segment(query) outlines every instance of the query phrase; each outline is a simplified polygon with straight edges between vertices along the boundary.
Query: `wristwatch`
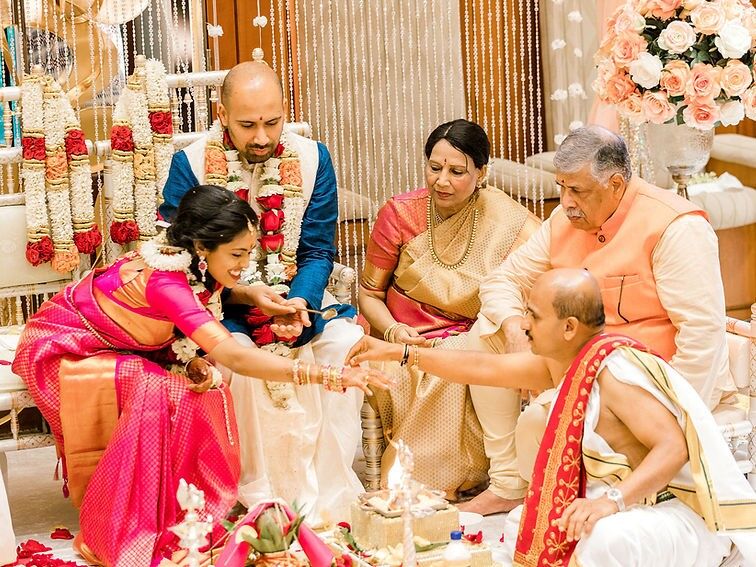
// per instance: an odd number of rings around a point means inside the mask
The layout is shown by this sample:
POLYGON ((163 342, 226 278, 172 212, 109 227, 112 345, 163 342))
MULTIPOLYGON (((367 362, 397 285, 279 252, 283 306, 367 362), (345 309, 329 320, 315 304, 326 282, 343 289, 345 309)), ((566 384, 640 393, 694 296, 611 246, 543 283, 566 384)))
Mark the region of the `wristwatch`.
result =
POLYGON ((621 512, 626 509, 622 493, 619 489, 615 488, 611 488, 606 491, 606 496, 617 505, 618 511, 621 512))

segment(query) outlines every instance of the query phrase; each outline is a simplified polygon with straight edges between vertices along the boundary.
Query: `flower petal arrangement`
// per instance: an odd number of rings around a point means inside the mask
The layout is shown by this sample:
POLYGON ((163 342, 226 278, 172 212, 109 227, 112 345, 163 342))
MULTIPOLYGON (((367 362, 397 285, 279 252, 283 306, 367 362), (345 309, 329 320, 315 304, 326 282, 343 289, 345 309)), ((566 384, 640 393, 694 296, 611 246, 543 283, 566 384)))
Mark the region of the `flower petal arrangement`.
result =
POLYGON ((706 131, 718 125, 735 125, 745 117, 756 119, 756 85, 754 81, 754 56, 756 52, 756 8, 747 0, 627 0, 607 22, 607 32, 596 55, 598 75, 592 87, 603 102, 616 106, 619 113, 634 123, 650 122, 658 124, 672 122, 706 131))

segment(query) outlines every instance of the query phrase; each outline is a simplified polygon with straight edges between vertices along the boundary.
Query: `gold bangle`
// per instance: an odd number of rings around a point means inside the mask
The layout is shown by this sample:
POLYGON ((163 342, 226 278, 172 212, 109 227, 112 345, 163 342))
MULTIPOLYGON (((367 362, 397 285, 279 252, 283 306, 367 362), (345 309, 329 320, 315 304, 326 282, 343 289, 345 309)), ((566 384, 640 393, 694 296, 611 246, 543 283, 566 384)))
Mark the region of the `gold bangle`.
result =
POLYGON ((305 384, 310 385, 311 383, 311 366, 310 364, 306 364, 304 368, 304 380, 305 384))
POLYGON ((415 371, 419 370, 419 348, 417 345, 413 345, 413 361, 410 367, 413 371, 415 371))

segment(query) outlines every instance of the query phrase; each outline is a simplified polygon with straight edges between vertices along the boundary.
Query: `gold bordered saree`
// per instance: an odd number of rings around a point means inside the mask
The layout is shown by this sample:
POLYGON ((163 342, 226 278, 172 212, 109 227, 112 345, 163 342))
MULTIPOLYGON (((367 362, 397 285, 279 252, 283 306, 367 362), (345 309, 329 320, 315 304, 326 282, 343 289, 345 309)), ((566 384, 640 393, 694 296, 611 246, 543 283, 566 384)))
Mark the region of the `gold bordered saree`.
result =
MULTIPOLYGON (((480 308, 478 294, 480 282, 487 273, 499 266, 510 252, 536 230, 539 223, 527 210, 497 188, 481 189, 475 204, 479 212, 474 241, 470 242, 474 217, 469 208, 441 222, 434 229, 433 243, 437 258, 448 265, 458 262, 469 246, 466 261, 454 269, 445 268, 434 258, 430 246, 427 220, 429 192, 423 189, 394 197, 381 209, 372 232, 361 282, 364 288, 385 291, 387 307, 397 321, 412 326, 428 339, 437 339, 437 348, 465 348, 465 334, 474 322, 480 308)), ((472 487, 486 480, 488 464, 483 447, 481 428, 474 411, 467 386, 448 383, 434 376, 391 363, 382 367, 399 378, 399 384, 389 392, 377 391, 374 402, 381 416, 386 440, 401 438, 411 446, 415 458, 415 478, 429 486, 450 492, 472 487)), ((383 481, 395 458, 394 449, 389 445, 382 459, 383 481)))

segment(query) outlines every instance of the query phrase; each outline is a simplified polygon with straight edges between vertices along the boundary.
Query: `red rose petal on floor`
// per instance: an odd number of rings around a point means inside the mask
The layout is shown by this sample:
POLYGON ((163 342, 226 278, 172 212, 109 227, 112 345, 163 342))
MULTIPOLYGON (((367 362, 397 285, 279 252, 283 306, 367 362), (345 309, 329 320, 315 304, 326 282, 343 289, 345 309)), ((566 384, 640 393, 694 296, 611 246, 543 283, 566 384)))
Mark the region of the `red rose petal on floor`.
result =
POLYGON ((68 529, 64 527, 58 527, 60 528, 55 528, 51 534, 51 539, 55 539, 68 540, 75 538, 68 529))

